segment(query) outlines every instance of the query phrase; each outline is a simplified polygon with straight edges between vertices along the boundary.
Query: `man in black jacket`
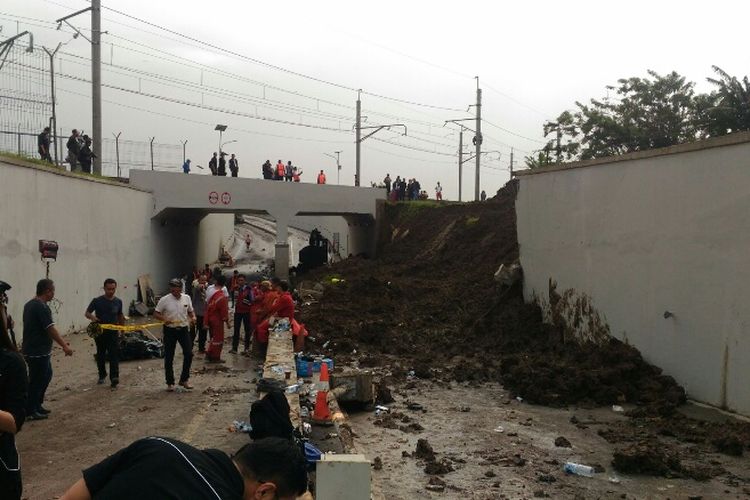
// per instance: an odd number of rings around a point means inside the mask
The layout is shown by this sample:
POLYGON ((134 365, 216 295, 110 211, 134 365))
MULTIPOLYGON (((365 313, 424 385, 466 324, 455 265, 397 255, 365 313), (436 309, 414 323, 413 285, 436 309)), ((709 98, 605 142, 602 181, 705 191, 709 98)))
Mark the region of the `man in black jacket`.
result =
POLYGON ((307 486, 305 460, 296 444, 291 439, 273 438, 261 439, 244 446, 232 457, 216 449, 200 450, 179 441, 160 437, 149 437, 137 441, 95 465, 83 471, 83 477, 62 496, 60 500, 89 500, 93 498, 111 500, 151 499, 170 500, 188 499, 195 500, 244 500, 263 499, 293 500, 305 493, 307 486))

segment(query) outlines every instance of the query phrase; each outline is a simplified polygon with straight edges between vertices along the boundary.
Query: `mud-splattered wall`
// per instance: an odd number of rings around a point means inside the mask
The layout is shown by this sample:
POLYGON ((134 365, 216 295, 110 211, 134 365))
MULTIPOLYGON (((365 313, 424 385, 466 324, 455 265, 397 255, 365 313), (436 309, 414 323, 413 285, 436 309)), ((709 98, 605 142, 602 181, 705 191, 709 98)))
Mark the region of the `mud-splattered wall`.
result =
POLYGON ((57 262, 50 262, 50 278, 56 282, 56 299, 51 303, 56 323, 62 333, 85 326, 88 322, 84 317, 84 311, 92 298, 102 293, 101 288, 105 278, 112 277, 119 282, 118 294, 127 308, 131 300, 136 298, 136 282, 139 274, 151 273, 158 268, 158 234, 163 228, 152 227, 151 216, 154 201, 149 193, 107 181, 82 178, 0 158, 0 279, 12 285, 9 308, 17 323, 16 332, 19 339, 22 331, 22 312, 24 303, 34 296, 36 282, 45 276, 45 263, 41 261, 38 249, 38 239, 56 240, 60 246, 57 262))
POLYGON ((524 270, 526 299, 541 301, 549 320, 564 323, 567 336, 596 341, 609 334, 626 341, 638 348, 646 359, 676 378, 696 400, 750 415, 750 306, 750 135, 739 134, 697 143, 521 174, 516 209, 521 262, 524 270))

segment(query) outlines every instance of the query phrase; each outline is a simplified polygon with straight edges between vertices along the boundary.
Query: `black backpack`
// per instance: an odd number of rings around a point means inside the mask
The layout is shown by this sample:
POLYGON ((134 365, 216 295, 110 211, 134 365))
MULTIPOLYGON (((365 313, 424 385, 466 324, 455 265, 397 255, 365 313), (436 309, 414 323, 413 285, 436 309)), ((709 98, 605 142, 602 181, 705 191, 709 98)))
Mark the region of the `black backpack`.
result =
POLYGON ((273 391, 267 393, 263 398, 252 403, 249 417, 252 429, 250 433, 250 438, 256 440, 268 437, 278 437, 288 439, 293 439, 294 431, 291 421, 289 417, 290 409, 285 393, 280 391, 273 391))

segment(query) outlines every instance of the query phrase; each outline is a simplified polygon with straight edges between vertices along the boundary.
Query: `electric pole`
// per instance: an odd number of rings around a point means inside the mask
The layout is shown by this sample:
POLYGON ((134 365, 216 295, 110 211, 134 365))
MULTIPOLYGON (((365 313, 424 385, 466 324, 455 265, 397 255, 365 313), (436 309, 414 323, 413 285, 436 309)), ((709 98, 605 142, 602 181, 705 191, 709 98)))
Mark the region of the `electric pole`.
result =
POLYGON ((100 176, 102 172, 102 112, 101 89, 101 0, 92 0, 91 5, 92 9, 91 14, 92 44, 92 121, 93 145, 96 155, 93 162, 93 173, 100 176))
POLYGON ((51 97, 52 111, 51 125, 50 125, 52 132, 51 137, 54 148, 54 163, 59 166, 58 155, 58 140, 56 130, 57 130, 56 111, 56 102, 54 70, 54 57, 62 45, 62 43, 58 43, 58 44, 54 51, 50 52, 45 46, 43 48, 50 58, 51 97))
POLYGON ((458 166, 458 201, 461 202, 462 200, 462 176, 463 154, 463 127, 461 127, 459 138, 458 166))
POLYGON ((101 165, 102 157, 102 115, 101 90, 101 0, 91 0, 91 6, 80 10, 56 20, 59 30, 63 22, 73 29, 79 35, 86 39, 91 45, 91 55, 92 65, 91 69, 92 93, 92 136, 93 148, 96 155, 93 159, 93 173, 98 175, 102 173, 101 165), (69 19, 91 10, 91 39, 86 38, 77 28, 70 24, 69 19))
POLYGON ((356 132, 356 163, 355 182, 355 186, 360 186, 361 162, 361 92, 361 88, 358 92, 358 97, 356 103, 356 120, 355 124, 356 132))
POLYGON ((361 143, 381 130, 385 129, 389 130, 393 127, 403 127, 404 131, 403 135, 407 136, 407 128, 405 124, 399 123, 362 127, 361 123, 362 119, 361 112, 361 88, 358 92, 358 97, 356 103, 356 120, 355 124, 356 134, 356 161, 355 186, 360 186, 361 180, 361 143), (373 129, 373 131, 362 137, 362 129, 373 129))
POLYGON ((514 150, 515 149, 511 148, 510 159, 510 180, 514 179, 513 178, 514 170, 514 150))
POLYGON ((476 134, 474 140, 476 149, 475 154, 476 165, 475 180, 475 201, 479 201, 480 197, 480 171, 481 149, 482 140, 481 127, 481 88, 479 88, 479 76, 476 77, 477 83, 476 119, 475 132, 476 134))

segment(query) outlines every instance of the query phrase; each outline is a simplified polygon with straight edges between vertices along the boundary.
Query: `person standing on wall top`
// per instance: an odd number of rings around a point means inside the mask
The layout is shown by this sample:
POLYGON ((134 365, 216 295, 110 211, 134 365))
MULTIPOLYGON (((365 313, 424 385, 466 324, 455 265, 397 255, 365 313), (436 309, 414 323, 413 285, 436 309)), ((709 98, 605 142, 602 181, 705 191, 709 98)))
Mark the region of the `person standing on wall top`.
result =
POLYGON ((442 191, 443 189, 440 183, 441 182, 438 182, 436 188, 435 186, 436 200, 441 201, 442 199, 442 191))
POLYGON ((269 160, 265 160, 267 161, 262 165, 262 171, 263 179, 269 180, 273 180, 274 175, 273 172, 273 168, 269 160))
POLYGON ((244 338, 244 354, 248 353, 250 348, 251 332, 251 308, 253 301, 253 295, 252 288, 246 283, 246 279, 244 275, 240 274, 237 281, 236 300, 234 316, 234 328, 231 353, 235 355, 238 351, 240 336, 240 327, 244 326, 245 337, 244 338))
POLYGON ((293 172, 294 168, 291 161, 288 161, 287 165, 285 166, 284 177, 285 182, 292 182, 293 178, 293 172))
POLYGON ((27 363, 29 375, 29 392, 26 407, 26 419, 31 420, 37 420, 46 419, 51 411, 43 407, 45 394, 53 375, 51 362, 52 346, 53 339, 62 348, 66 356, 71 356, 73 352, 68 343, 63 340, 55 325, 48 303, 55 297, 55 286, 53 281, 49 279, 40 279, 36 287, 36 296, 25 304, 23 312, 23 330, 22 351, 27 363))
POLYGON ((235 156, 235 154, 231 154, 231 156, 229 162, 229 168, 231 173, 231 177, 238 177, 238 161, 235 156))
POLYGON ((227 175, 226 164, 226 158, 225 160, 226 153, 222 152, 219 155, 218 166, 217 175, 220 176, 225 176, 227 175))
POLYGON ((183 164, 182 168, 184 173, 187 174, 189 174, 191 170, 190 165, 191 164, 191 160, 189 159, 187 159, 183 164))
POLYGON ((279 159, 277 163, 274 178, 274 180, 281 181, 285 180, 284 179, 285 171, 285 166, 282 161, 282 160, 279 159))
POLYGON ((293 182, 298 183, 301 181, 301 176, 303 172, 303 171, 299 169, 295 166, 294 168, 293 166, 292 178, 293 182))
POLYGON ((42 133, 38 134, 38 151, 42 160, 52 163, 53 162, 52 158, 50 154, 50 145, 51 141, 50 136, 50 127, 45 127, 42 133))
MULTIPOLYGON (((22 483, 20 459, 15 442, 15 435, 20 431, 26 417, 25 412, 28 394, 28 378, 26 365, 15 344, 11 337, 9 325, 0 318, 0 498, 7 500, 20 500, 22 496, 22 483)), ((0 283, 10 288, 5 282, 0 283)), ((5 306, 0 303, 0 310, 5 306)))
POLYGON ((80 165, 83 172, 90 174, 93 159, 97 157, 97 156, 91 149, 92 142, 90 137, 87 135, 83 135, 83 145, 80 147, 78 155, 78 161, 80 165))
MULTIPOLYGON (((115 296, 117 282, 111 278, 107 278, 103 283, 104 294, 92 300, 85 312, 85 317, 94 323, 117 325, 124 325, 124 319, 122 301, 115 296)), ((112 389, 116 389, 119 382, 119 334, 118 330, 103 329, 101 333, 95 337, 96 351, 96 362, 98 370, 98 384, 104 384, 107 376, 106 367, 106 359, 109 358, 110 364, 110 380, 112 389)))
POLYGON ((487 196, 485 191, 483 190, 482 189, 480 197, 482 202, 486 201, 487 196))
POLYGON ((392 183, 391 179, 390 174, 387 174, 383 182, 385 186, 387 193, 387 197, 391 196, 390 195, 391 189, 391 183, 392 183))
POLYGON ((325 174, 323 170, 320 170, 320 172, 317 177, 317 184, 322 185, 326 184, 326 178, 325 174))
POLYGON ((191 339, 194 344, 197 330, 198 348, 199 353, 204 353, 206 344, 206 323, 205 319, 206 301, 206 292, 208 285, 206 276, 200 273, 193 282, 192 299, 191 298, 196 317, 196 321, 193 327, 191 335, 191 339))
POLYGON ((164 362, 167 391, 174 391, 175 381, 173 367, 174 358, 177 342, 181 346, 183 354, 183 363, 179 384, 186 389, 194 388, 189 382, 190 370, 192 359, 192 346, 190 340, 189 325, 196 320, 190 297, 182 292, 182 283, 180 279, 174 278, 169 281, 170 293, 161 298, 156 306, 154 314, 157 319, 164 322, 163 331, 163 338, 165 353, 164 362))
POLYGON ((78 130, 73 128, 71 135, 67 141, 66 145, 68 152, 68 156, 67 158, 72 172, 76 170, 78 163, 78 155, 80 151, 82 145, 78 130))
POLYGON ((215 152, 214 151, 213 155, 208 164, 210 170, 212 175, 215 176, 218 174, 218 162, 217 153, 215 152))

